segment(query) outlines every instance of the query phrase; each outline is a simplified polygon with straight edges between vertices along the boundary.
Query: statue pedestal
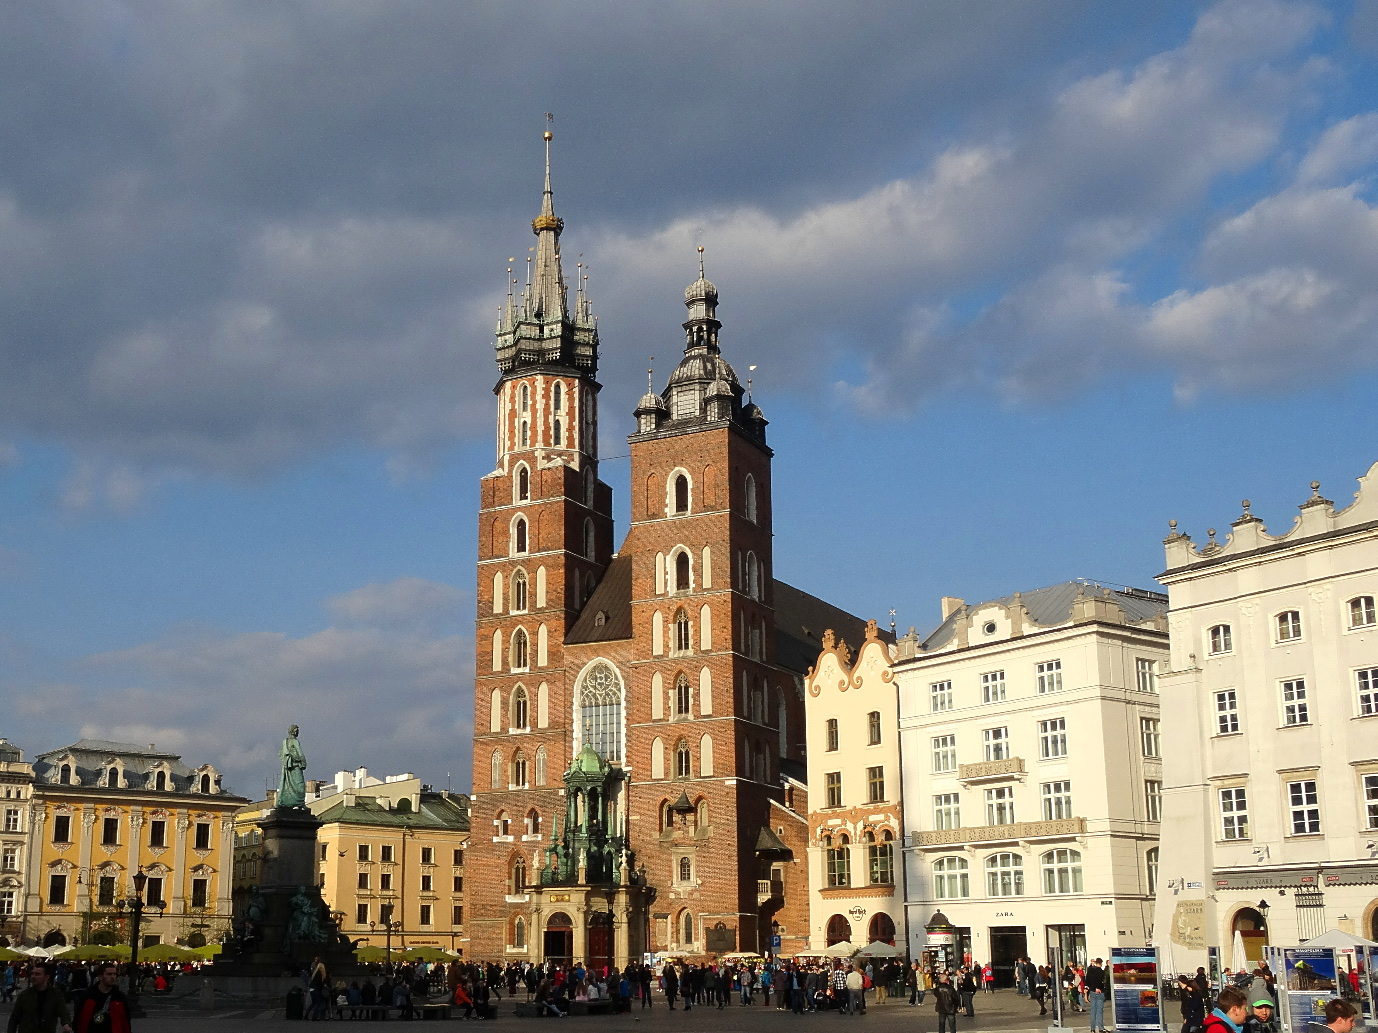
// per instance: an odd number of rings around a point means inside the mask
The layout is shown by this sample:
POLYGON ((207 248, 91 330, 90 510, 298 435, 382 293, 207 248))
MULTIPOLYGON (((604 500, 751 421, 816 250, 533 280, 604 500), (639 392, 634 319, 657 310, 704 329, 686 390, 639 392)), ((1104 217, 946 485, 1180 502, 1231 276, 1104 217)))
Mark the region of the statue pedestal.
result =
POLYGON ((317 879, 317 833, 322 823, 308 809, 276 809, 258 823, 263 835, 261 881, 256 892, 245 898, 243 913, 235 914, 235 931, 244 938, 237 944, 228 944, 206 973, 215 990, 232 996, 258 998, 267 987, 276 996, 279 978, 305 971, 316 956, 325 961, 331 979, 359 971, 349 940, 340 935, 320 895, 317 879), (314 920, 310 936, 293 927, 294 898, 303 893, 312 903, 314 920))

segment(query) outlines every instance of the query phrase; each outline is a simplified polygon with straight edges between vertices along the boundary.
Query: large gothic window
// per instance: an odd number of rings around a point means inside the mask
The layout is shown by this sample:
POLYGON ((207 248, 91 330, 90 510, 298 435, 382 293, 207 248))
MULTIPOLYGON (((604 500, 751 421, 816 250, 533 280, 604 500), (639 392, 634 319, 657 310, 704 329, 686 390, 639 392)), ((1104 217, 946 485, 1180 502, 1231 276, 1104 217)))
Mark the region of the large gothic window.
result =
POLYGON ((526 553, 528 550, 528 532, 527 521, 523 518, 519 518, 516 522, 514 528, 514 547, 516 553, 526 553))
POLYGON ((757 507, 756 484, 754 478, 751 474, 747 474, 745 484, 745 514, 747 519, 754 523, 757 519, 757 507))
POLYGON ((517 475, 517 481, 516 502, 527 501, 530 497, 530 473, 528 467, 523 465, 518 468, 517 475))
POLYGON ((513 633, 510 658, 511 662, 511 669, 515 671, 529 669, 529 642, 527 634, 524 629, 519 628, 513 633))
POLYGON ((529 701, 527 692, 524 687, 519 686, 512 692, 511 703, 511 729, 524 730, 529 728, 529 701))
POLYGON ((601 661, 594 664, 586 674, 579 689, 576 708, 578 722, 579 746, 590 744, 603 760, 620 762, 622 758, 622 729, 623 703, 620 679, 609 663, 601 661))
POLYGON ((527 787, 527 762, 523 752, 519 748, 514 755, 511 765, 511 775, 509 785, 523 788, 527 787))
POLYGON ((512 577, 512 612, 517 613, 527 612, 528 606, 528 579, 524 571, 518 570, 512 577))
POLYGON ((677 678, 675 688, 675 716, 689 716, 691 707, 691 688, 687 676, 681 673, 677 678))

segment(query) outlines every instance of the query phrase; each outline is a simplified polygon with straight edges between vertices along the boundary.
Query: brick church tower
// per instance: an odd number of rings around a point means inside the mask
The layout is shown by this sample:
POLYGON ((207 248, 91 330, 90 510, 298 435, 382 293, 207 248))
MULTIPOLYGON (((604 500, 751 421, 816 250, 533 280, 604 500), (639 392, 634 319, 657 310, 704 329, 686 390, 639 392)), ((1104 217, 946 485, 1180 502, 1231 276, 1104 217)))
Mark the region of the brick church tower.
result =
POLYGON ((558 252, 562 222, 554 214, 547 133, 546 182, 530 279, 520 298, 510 294, 496 330, 498 467, 483 479, 479 531, 477 654, 467 957, 622 965, 650 951, 697 957, 737 950, 802 949, 809 939, 803 676, 818 655, 825 628, 859 646, 865 622, 773 577, 771 463, 765 419, 720 351, 717 289, 702 273, 686 291, 685 351, 660 394, 651 387, 635 409, 631 449, 631 526, 621 549, 614 555, 610 490, 597 479, 598 335, 582 288, 569 305, 558 252))
POLYGON ((501 874, 501 883, 472 877, 468 923, 472 956, 498 959, 516 930, 508 930, 504 897, 514 895, 537 874, 527 845, 550 834, 543 823, 560 808, 559 776, 569 764, 571 702, 564 674, 563 642, 581 607, 603 575, 612 553, 611 491, 597 479, 598 334, 581 281, 570 307, 558 245, 564 222, 555 215, 550 176, 550 132, 546 133, 546 179, 540 213, 531 224, 538 241, 526 288, 515 298, 511 287, 496 331, 497 467, 482 480, 479 521, 472 836, 469 871, 501 874))

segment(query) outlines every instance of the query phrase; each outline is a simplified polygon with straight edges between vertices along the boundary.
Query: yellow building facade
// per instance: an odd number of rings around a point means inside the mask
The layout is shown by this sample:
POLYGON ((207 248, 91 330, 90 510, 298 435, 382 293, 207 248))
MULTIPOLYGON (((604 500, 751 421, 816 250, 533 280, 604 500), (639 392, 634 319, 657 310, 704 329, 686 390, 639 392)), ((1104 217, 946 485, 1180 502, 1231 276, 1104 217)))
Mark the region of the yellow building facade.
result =
MULTIPOLYGON (((468 941, 465 930, 465 855, 469 841, 469 799, 463 794, 433 791, 410 774, 378 780, 361 770, 340 773, 334 785, 308 784, 308 807, 323 822, 318 834, 318 881, 324 901, 339 917, 340 932, 356 941, 394 948, 432 946, 463 953, 468 941)), ((262 860, 258 822, 274 804, 271 799, 244 807, 236 818, 234 841, 234 891, 238 897, 257 884, 262 860)))
POLYGON ((133 744, 86 739, 36 757, 28 817, 29 840, 22 936, 26 942, 85 943, 104 933, 128 942, 128 916, 117 904, 133 894, 132 876, 141 869, 149 878, 143 895, 148 905, 141 930, 142 944, 179 941, 214 942, 227 930, 231 913, 231 866, 234 816, 246 801, 223 790, 220 773, 209 764, 189 769, 177 755, 133 744))

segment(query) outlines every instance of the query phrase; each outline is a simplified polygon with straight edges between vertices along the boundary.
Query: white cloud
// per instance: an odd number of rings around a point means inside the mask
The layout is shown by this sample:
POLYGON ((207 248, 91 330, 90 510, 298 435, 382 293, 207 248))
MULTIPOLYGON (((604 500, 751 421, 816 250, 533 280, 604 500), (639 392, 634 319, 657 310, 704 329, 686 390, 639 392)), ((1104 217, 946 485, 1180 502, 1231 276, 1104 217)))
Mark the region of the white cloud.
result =
POLYGON ((324 606, 338 620, 384 626, 426 624, 436 621, 454 622, 460 615, 460 607, 466 594, 452 586, 415 577, 402 577, 385 584, 370 584, 327 599, 324 606))

